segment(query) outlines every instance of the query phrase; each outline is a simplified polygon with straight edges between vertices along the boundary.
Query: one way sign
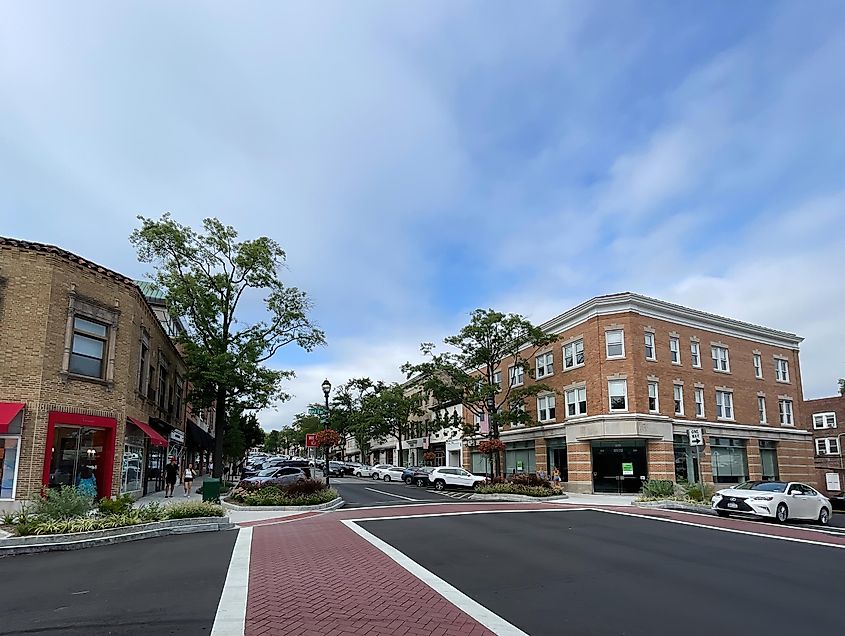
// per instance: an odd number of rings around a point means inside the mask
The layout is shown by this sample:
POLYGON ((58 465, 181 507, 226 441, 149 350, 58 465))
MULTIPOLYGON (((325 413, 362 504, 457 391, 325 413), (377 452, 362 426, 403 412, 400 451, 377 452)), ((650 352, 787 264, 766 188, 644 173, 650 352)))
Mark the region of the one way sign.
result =
POLYGON ((688 430, 689 442, 691 446, 704 446, 702 428, 693 428, 688 430))

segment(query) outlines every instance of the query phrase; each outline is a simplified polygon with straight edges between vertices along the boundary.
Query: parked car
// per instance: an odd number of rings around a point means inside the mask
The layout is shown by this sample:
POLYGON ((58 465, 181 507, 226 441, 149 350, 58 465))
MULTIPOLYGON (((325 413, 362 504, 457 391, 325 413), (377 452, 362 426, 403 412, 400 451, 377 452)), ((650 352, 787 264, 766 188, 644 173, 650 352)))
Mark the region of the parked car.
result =
POLYGON ((419 466, 412 466, 408 467, 405 467, 402 474, 402 479, 406 484, 410 485, 414 484, 413 475, 423 467, 419 466))
MULTIPOLYGON (((346 467, 343 462, 335 461, 329 461, 329 476, 342 477, 346 474, 346 467)), ((325 463, 322 467, 325 474, 325 463)))
POLYGON ((371 477, 373 474, 373 467, 365 464, 358 464, 353 473, 357 477, 371 477))
POLYGON ((421 467, 412 474, 410 483, 414 484, 418 487, 425 487, 430 485, 429 476, 436 469, 433 467, 421 467))
POLYGON ((258 475, 241 480, 239 486, 247 484, 259 484, 272 481, 281 485, 287 485, 293 483, 304 481, 307 477, 305 473, 302 469, 293 467, 273 467, 260 471, 258 475))
POLYGON ((345 462, 349 470, 348 474, 353 475, 354 475, 357 469, 362 465, 360 462, 349 461, 345 462))
POLYGON ((372 475, 371 475, 373 479, 383 479, 383 471, 394 467, 389 464, 380 464, 374 466, 372 470, 373 470, 372 475))
POLYGON ((464 488, 473 488, 478 484, 486 482, 486 477, 477 476, 459 467, 437 467, 431 471, 428 476, 429 482, 433 485, 436 490, 444 491, 447 487, 464 488))
POLYGON ((395 466, 391 466, 381 471, 381 479, 384 481, 402 481, 403 477, 404 469, 403 467, 395 466))
POLYGON ((832 506, 831 501, 806 484, 793 482, 773 481, 748 481, 731 488, 720 490, 712 498, 712 507, 719 516, 726 517, 733 513, 775 519, 779 524, 792 519, 815 520, 823 526, 829 523, 832 506))
POLYGON ((845 510, 845 494, 839 494, 837 495, 831 495, 829 498, 832 504, 834 510, 845 510))

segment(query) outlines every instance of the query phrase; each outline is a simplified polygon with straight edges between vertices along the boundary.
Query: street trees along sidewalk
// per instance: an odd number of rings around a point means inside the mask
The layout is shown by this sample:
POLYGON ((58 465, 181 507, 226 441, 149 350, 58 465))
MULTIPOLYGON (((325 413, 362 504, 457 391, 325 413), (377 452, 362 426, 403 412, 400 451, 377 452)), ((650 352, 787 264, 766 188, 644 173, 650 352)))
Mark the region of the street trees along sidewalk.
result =
MULTIPOLYGON (((552 391, 551 387, 541 383, 514 385, 510 378, 504 379, 500 375, 509 373, 509 367, 521 368, 525 377, 534 377, 535 371, 531 362, 538 351, 556 340, 556 336, 547 334, 519 314, 506 314, 489 309, 478 309, 472 312, 469 323, 455 335, 444 338, 444 343, 453 350, 437 354, 433 343, 422 343, 421 351, 426 360, 417 364, 406 363, 402 368, 410 378, 417 377, 426 396, 443 405, 462 404, 465 413, 488 418, 491 438, 498 440, 502 424, 537 424, 525 409, 525 398, 552 391)), ((502 473, 499 453, 491 454, 490 458, 496 476, 502 473)), ((479 427, 471 423, 465 433, 469 435, 480 435, 479 427)))
POLYGON ((187 333, 176 335, 185 355, 191 386, 190 401, 194 407, 206 408, 214 404, 216 410, 215 427, 214 477, 221 477, 227 410, 234 402, 257 410, 289 398, 282 388, 283 381, 293 376, 293 371, 270 369, 264 364, 284 346, 295 344, 308 351, 325 343, 324 333, 313 325, 309 317, 311 304, 304 291, 284 284, 278 275, 285 263, 285 252, 268 236, 239 242, 236 230, 214 218, 204 219, 201 233, 182 225, 165 213, 159 221, 140 217, 141 225, 130 237, 141 261, 154 265, 153 282, 164 292, 171 312, 185 320, 187 333), (248 311, 241 306, 248 299, 248 311))

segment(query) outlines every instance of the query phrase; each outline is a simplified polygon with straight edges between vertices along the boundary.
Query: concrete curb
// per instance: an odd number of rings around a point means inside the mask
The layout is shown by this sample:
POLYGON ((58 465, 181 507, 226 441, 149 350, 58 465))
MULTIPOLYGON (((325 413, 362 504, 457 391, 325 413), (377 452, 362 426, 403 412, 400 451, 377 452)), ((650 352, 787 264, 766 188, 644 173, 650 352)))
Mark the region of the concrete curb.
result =
POLYGON ((715 513, 707 504, 696 504, 671 500, 662 500, 650 502, 633 502, 634 506, 644 509, 659 509, 683 511, 690 512, 694 512, 702 514, 715 515, 715 513))
POLYGON ((177 519, 102 530, 77 533, 53 535, 33 535, 22 537, 13 537, 0 540, 0 557, 41 552, 74 550, 103 545, 107 545, 176 534, 185 534, 201 532, 211 532, 231 529, 235 527, 227 517, 201 517, 198 518, 177 519))
POLYGON ((530 502, 557 501, 564 500, 568 498, 567 494, 556 495, 549 497, 536 497, 525 495, 500 493, 502 494, 474 494, 469 497, 469 500, 478 501, 493 501, 516 502, 530 502))
POLYGON ((323 504, 307 506, 246 506, 234 504, 221 499, 221 503, 226 509, 239 512, 244 511, 302 511, 300 512, 333 510, 342 507, 345 503, 341 496, 331 501, 323 504))

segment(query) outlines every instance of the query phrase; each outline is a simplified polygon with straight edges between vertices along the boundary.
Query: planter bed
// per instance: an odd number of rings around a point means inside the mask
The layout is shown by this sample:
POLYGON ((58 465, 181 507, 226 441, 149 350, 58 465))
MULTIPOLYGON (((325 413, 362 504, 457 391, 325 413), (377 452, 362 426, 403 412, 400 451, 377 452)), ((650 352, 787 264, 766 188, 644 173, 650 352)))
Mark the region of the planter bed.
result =
POLYGON ((138 524, 114 528, 67 534, 17 536, 0 539, 0 557, 11 555, 58 550, 72 550, 101 545, 124 542, 167 535, 226 530, 234 527, 227 517, 195 517, 138 524))
POLYGON ((331 510, 342 507, 345 502, 340 496, 331 501, 323 504, 296 506, 251 506, 229 501, 228 499, 222 499, 221 503, 226 509, 236 511, 296 511, 331 510))
POLYGON ((477 493, 470 496, 469 499, 475 501, 494 501, 517 502, 552 501, 566 500, 569 497, 564 493, 550 496, 538 497, 527 495, 504 493, 499 493, 481 494, 477 493))

